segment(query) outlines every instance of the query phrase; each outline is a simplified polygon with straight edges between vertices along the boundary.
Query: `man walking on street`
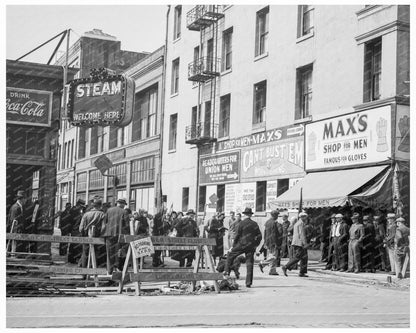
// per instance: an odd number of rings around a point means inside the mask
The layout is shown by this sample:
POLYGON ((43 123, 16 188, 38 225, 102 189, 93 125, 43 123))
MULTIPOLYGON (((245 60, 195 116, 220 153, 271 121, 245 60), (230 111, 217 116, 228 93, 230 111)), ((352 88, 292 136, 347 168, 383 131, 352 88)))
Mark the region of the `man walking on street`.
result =
POLYGON ((282 225, 281 223, 282 229, 282 237, 281 254, 281 258, 287 258, 289 254, 288 234, 288 230, 290 225, 290 222, 288 218, 288 213, 286 212, 281 212, 280 215, 282 218, 282 225))
POLYGON ((280 265, 281 245, 282 241, 282 228, 281 224, 276 221, 280 213, 274 209, 271 213, 271 218, 265 223, 264 240, 264 246, 268 251, 268 255, 267 259, 259 263, 260 270, 263 272, 264 266, 270 265, 269 275, 279 275, 276 270, 276 267, 280 265))
POLYGON ((282 266, 282 270, 285 276, 287 276, 287 270, 291 270, 293 266, 300 262, 300 266, 299 277, 308 277, 307 273, 308 255, 307 249, 309 248, 310 244, 311 233, 308 224, 308 215, 304 211, 299 214, 300 219, 295 225, 294 227, 292 245, 294 248, 294 258, 289 260, 289 261, 286 265, 282 266))
POLYGON ((250 219, 253 213, 251 208, 246 207, 242 213, 246 217, 237 225, 236 234, 233 245, 227 257, 227 261, 225 266, 224 275, 229 276, 235 258, 244 253, 246 258, 246 267, 247 271, 246 278, 246 287, 250 288, 252 284, 253 280, 254 252, 255 254, 256 249, 260 243, 262 238, 261 232, 257 223, 250 219))
POLYGON ((105 238, 106 243, 107 259, 107 268, 108 274, 112 274, 113 270, 122 270, 122 265, 120 261, 119 262, 118 252, 120 248, 120 244, 118 242, 118 236, 122 234, 130 234, 129 230, 129 217, 127 212, 124 208, 127 204, 126 199, 117 199, 117 206, 108 209, 105 215, 101 232, 101 236, 105 238))
POLYGON ((348 272, 360 273, 361 268, 361 253, 362 241, 364 237, 364 228, 362 224, 359 219, 360 217, 358 213, 354 213, 352 217, 353 224, 349 231, 349 236, 350 238, 348 246, 348 272))

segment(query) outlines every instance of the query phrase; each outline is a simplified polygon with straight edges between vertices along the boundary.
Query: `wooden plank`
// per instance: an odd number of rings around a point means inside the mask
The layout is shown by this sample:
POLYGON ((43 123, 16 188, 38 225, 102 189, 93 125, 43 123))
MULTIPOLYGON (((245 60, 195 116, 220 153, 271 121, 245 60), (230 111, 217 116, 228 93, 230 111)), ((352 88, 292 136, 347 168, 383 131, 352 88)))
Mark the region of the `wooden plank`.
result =
POLYGON ((155 245, 154 248, 156 250, 168 250, 172 251, 177 250, 196 250, 198 249, 198 245, 155 245))
MULTIPOLYGON (((213 273, 217 271, 215 271, 215 267, 212 256, 207 246, 203 246, 203 249, 205 253, 207 259, 207 263, 209 263, 209 269, 210 269, 212 273, 210 274, 220 274, 221 276, 221 278, 217 280, 223 279, 223 274, 219 273, 213 273)), ((214 287, 217 293, 220 293, 220 290, 219 285, 217 281, 214 281, 214 287)))
POLYGON ((29 269, 29 272, 34 272, 38 271, 41 272, 45 272, 58 274, 79 275, 77 274, 86 275, 107 275, 107 270, 104 268, 87 268, 75 267, 55 266, 37 266, 37 270, 31 269, 29 269))
POLYGON ((136 274, 134 273, 130 273, 130 281, 148 282, 161 281, 189 281, 212 280, 223 280, 223 274, 219 273, 205 273, 207 272, 202 273, 184 272, 140 272, 136 274))
POLYGON ((29 234, 10 233, 6 233, 6 239, 26 241, 40 242, 63 243, 91 244, 104 245, 106 240, 103 238, 78 237, 68 236, 46 235, 29 234))
MULTIPOLYGON (((213 238, 209 238, 187 237, 178 237, 156 236, 151 236, 151 238, 153 245, 208 245, 212 246, 216 245, 216 240, 213 238)), ((136 240, 148 237, 131 235, 119 235, 119 243, 129 243, 136 240)))
POLYGON ((406 273, 407 269, 410 259, 409 253, 406 253, 406 254, 402 270, 402 277, 404 278, 406 277, 406 273))

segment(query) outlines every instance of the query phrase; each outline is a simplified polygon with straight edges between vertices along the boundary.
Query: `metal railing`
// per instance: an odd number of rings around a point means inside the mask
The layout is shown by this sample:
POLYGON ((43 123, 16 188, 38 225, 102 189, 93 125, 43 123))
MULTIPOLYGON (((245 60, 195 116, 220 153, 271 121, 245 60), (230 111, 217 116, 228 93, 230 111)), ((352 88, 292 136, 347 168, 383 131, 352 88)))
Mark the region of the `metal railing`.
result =
POLYGON ((218 124, 207 123, 203 122, 198 122, 200 123, 190 125, 185 128, 185 143, 195 144, 199 143, 212 142, 216 140, 218 136, 218 124))
POLYGON ((220 75, 221 62, 221 58, 209 57, 202 57, 196 60, 195 60, 188 65, 188 80, 192 81, 196 81, 203 82, 208 80, 216 76, 220 75))
POLYGON ((214 22, 218 20, 224 16, 223 11, 223 5, 198 5, 193 8, 187 13, 187 29, 199 31, 202 28, 208 27, 214 22))

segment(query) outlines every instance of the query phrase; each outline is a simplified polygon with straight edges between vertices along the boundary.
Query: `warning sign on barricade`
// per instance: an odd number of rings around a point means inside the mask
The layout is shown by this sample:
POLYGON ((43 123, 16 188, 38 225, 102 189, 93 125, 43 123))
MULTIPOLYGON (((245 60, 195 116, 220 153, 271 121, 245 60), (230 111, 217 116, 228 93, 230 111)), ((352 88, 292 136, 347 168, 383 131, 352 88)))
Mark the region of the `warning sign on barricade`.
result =
POLYGON ((139 258, 147 256, 149 256, 155 252, 154 247, 152 241, 150 237, 147 237, 130 242, 131 247, 134 258, 139 258))

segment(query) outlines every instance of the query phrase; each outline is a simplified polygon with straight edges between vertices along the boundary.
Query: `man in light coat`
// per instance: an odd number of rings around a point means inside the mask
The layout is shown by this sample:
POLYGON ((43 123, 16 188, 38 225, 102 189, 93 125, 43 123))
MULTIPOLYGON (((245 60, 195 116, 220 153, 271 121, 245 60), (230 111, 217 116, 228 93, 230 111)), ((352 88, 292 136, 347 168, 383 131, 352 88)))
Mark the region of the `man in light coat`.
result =
POLYGON ((299 261, 300 263, 299 277, 308 277, 307 273, 308 255, 307 249, 310 247, 310 242, 311 234, 310 229, 308 225, 308 214, 302 211, 299 215, 300 219, 296 223, 294 226, 293 233, 292 245, 294 249, 294 256, 287 264, 282 266, 282 270, 285 276, 287 276, 287 270, 291 270, 299 261))
POLYGON ((269 275, 279 275, 276 270, 276 268, 280 263, 281 248, 282 238, 282 226, 276 221, 279 215, 279 211, 274 210, 270 212, 271 218, 265 223, 264 240, 264 246, 268 251, 268 255, 267 259, 259 263, 260 270, 263 272, 263 268, 268 265, 270 265, 269 275))
POLYGON ((349 232, 348 257, 348 272, 360 273, 361 268, 361 251, 362 243, 364 236, 364 227, 360 220, 360 216, 358 213, 354 213, 352 217, 353 224, 350 229, 349 232))

